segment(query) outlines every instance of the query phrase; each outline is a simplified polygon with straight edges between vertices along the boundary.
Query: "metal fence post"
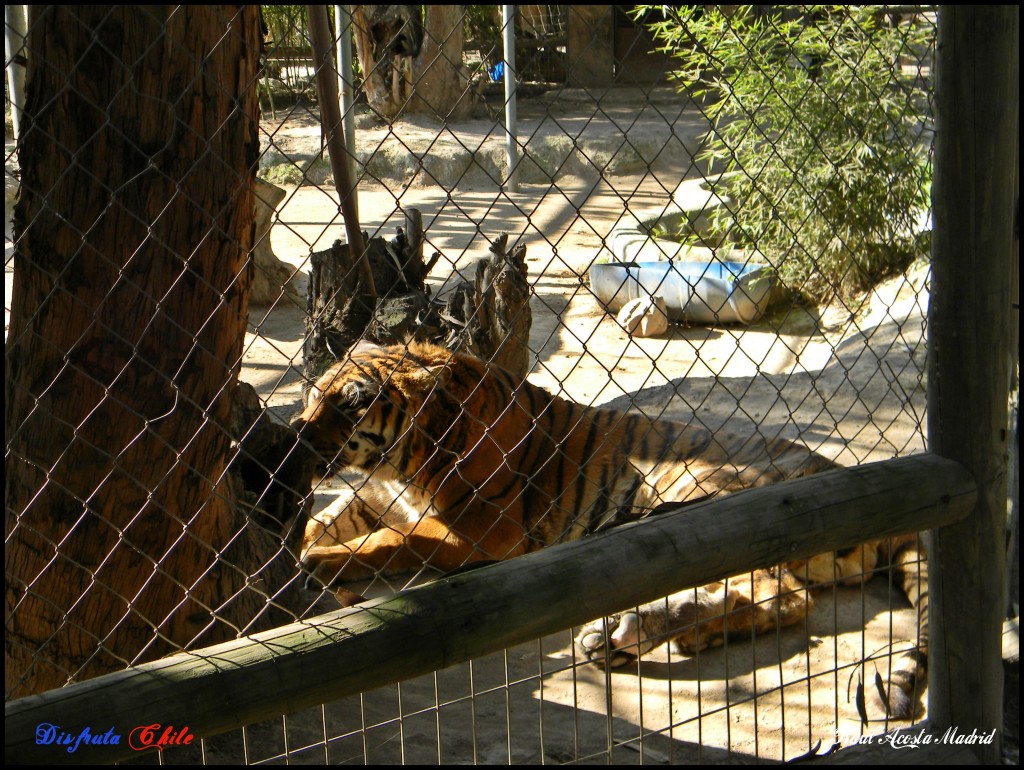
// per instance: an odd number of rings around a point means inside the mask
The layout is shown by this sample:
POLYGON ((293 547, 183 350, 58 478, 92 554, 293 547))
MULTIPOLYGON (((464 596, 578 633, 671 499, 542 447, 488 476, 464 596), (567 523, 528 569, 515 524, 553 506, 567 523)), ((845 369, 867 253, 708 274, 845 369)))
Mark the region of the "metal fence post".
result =
MULTIPOLYGON (((337 5, 335 13, 339 90, 343 129, 348 156, 346 160, 349 167, 350 178, 355 180, 356 176, 355 113, 354 81, 352 53, 352 17, 350 7, 346 5, 337 5)), ((358 190, 354 185, 350 194, 357 221, 359 216, 358 207, 358 190)))
POLYGON ((5 52, 7 64, 7 74, 12 113, 13 132, 16 141, 20 135, 20 126, 24 101, 25 61, 25 40, 27 32, 26 6, 18 5, 5 5, 5 52))
POLYGON ((515 6, 502 5, 502 16, 504 56, 504 75, 506 150, 508 170, 505 190, 513 192, 518 191, 518 163, 519 159, 517 143, 516 81, 515 38, 515 6))

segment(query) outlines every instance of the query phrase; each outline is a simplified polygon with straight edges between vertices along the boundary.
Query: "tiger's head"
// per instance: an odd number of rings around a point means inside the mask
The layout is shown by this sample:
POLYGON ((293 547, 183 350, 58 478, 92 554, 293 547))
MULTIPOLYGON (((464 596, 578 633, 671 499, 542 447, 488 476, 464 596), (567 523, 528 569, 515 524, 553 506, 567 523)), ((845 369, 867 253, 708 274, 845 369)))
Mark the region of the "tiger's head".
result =
POLYGON ((330 472, 341 467, 353 468, 368 474, 376 471, 385 477, 408 478, 410 462, 418 451, 417 446, 436 443, 435 433, 439 430, 438 412, 458 410, 458 401, 444 391, 454 367, 460 364, 449 350, 436 346, 423 344, 385 347, 363 342, 355 346, 345 359, 331 366, 310 389, 306 408, 292 423, 302 438, 319 456, 330 472))

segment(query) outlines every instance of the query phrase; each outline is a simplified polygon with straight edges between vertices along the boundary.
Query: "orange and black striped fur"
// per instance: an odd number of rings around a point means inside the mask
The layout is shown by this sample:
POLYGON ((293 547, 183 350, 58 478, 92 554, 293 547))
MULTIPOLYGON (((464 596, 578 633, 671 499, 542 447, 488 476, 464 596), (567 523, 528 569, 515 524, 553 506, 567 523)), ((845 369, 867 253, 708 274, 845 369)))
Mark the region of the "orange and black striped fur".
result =
MULTIPOLYGON (((584 407, 562 399, 475 358, 426 344, 387 348, 362 343, 320 378, 296 424, 302 437, 333 469, 356 469, 371 480, 369 498, 309 522, 302 557, 303 567, 328 586, 417 571, 425 565, 447 572, 476 561, 505 559, 637 518, 666 502, 681 503, 833 469, 836 464, 792 441, 718 433, 680 422, 656 421, 639 414, 584 407)), ((804 618, 812 600, 796 578, 811 582, 860 581, 890 549, 908 594, 916 604, 924 575, 915 536, 891 545, 876 543, 821 556, 691 591, 586 627, 576 641, 585 655, 616 665, 671 639, 689 652, 719 642, 725 632, 774 629, 804 618)), ((891 676, 900 689, 890 699, 893 715, 909 715, 914 684, 921 672, 916 658, 891 676)))

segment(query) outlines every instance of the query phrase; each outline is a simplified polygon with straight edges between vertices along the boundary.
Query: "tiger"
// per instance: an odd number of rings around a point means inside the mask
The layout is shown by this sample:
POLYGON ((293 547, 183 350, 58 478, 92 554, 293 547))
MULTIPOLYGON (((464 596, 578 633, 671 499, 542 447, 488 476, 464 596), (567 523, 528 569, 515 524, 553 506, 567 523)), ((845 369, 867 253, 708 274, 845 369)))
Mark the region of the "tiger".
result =
MULTIPOLYGON (((425 342, 386 347, 362 341, 324 373, 310 389, 307 405, 293 422, 301 441, 324 461, 324 475, 353 470, 371 482, 323 515, 308 520, 299 566, 314 580, 335 589, 342 605, 362 600, 345 586, 383 576, 399 576, 430 568, 446 573, 477 563, 506 559, 607 529, 669 507, 835 469, 841 466, 802 445, 785 439, 714 432, 695 424, 652 419, 642 414, 584 406, 554 395, 493 364, 425 342)), ((917 535, 911 535, 824 554, 694 589, 585 625, 574 642, 587 661, 621 667, 668 640, 689 655, 720 642, 729 634, 765 632, 802 621, 814 602, 805 585, 861 582, 886 558, 919 616, 919 647, 893 662, 886 706, 892 718, 910 718, 926 672, 926 555, 917 535)))

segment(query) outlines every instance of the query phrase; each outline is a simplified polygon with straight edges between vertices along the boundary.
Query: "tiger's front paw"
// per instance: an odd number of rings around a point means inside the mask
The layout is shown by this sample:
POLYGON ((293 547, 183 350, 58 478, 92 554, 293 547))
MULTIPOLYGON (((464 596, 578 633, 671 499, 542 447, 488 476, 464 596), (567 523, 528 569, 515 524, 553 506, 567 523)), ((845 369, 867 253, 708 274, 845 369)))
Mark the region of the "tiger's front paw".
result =
POLYGON ((664 643, 674 640, 679 651, 690 654, 720 641, 726 615, 735 608, 739 595, 736 590, 727 590, 724 583, 717 583, 680 592, 665 598, 584 626, 576 641, 580 653, 592 662, 602 662, 611 667, 617 667, 633 661, 664 643))
POLYGON ((575 641, 579 653, 589 661, 615 668, 632 663, 655 646, 647 637, 644 631, 641 616, 635 611, 628 611, 589 623, 582 628, 575 641))
POLYGON ((338 544, 326 547, 315 546, 306 549, 300 560, 300 566, 307 575, 306 588, 315 588, 319 586, 335 588, 347 583, 369 580, 374 576, 373 570, 360 562, 352 549, 343 544, 338 544))
POLYGON ((300 565, 306 576, 304 588, 309 591, 321 592, 325 589, 331 592, 341 607, 347 607, 366 601, 360 586, 365 586, 365 581, 359 585, 350 585, 359 578, 351 577, 352 572, 350 565, 355 561, 350 550, 341 546, 345 550, 338 552, 339 545, 329 548, 309 548, 302 554, 300 565))

